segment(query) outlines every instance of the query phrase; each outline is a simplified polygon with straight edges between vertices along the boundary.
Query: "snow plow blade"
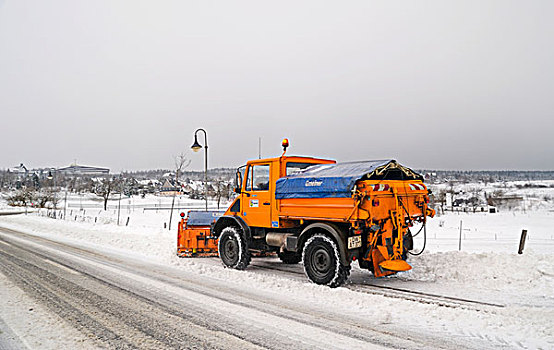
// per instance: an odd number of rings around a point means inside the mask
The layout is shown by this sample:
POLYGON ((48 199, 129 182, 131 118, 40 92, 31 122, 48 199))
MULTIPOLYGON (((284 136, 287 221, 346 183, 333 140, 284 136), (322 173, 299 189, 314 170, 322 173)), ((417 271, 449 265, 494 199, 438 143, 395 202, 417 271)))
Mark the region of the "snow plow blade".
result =
POLYGON ((178 229, 177 250, 178 257, 217 257, 218 253, 217 238, 212 235, 211 228, 216 219, 222 215, 222 212, 214 211, 189 211, 186 219, 183 212, 181 215, 182 219, 179 223, 178 229))
POLYGON ((385 260, 379 264, 380 267, 387 270, 394 271, 407 271, 413 268, 405 261, 403 260, 385 260))

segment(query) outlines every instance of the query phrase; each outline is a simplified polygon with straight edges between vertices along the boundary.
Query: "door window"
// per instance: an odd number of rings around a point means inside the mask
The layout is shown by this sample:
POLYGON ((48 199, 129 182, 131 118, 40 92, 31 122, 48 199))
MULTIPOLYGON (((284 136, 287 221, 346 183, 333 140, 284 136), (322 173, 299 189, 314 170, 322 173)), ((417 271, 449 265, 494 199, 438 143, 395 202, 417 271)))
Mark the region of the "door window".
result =
POLYGON ((248 177, 246 189, 253 191, 269 191, 269 176, 270 164, 265 164, 263 165, 255 165, 250 167, 248 177))

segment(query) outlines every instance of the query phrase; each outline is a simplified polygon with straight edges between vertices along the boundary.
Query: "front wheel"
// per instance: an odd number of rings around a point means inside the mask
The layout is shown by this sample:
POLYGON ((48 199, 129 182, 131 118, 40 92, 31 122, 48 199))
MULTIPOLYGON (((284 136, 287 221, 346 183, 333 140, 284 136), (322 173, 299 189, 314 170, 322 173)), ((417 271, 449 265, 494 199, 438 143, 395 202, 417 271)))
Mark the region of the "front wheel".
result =
POLYGON ((244 270, 249 264, 251 259, 247 242, 242 234, 241 230, 232 226, 222 229, 218 242, 218 252, 224 266, 240 270, 244 270))
POLYGON ((308 239, 303 250, 303 259, 304 269, 306 274, 312 282, 323 285, 327 285, 333 288, 337 287, 343 284, 348 277, 350 270, 350 266, 345 266, 340 263, 340 257, 337 245, 331 238, 322 234, 317 234, 308 239))

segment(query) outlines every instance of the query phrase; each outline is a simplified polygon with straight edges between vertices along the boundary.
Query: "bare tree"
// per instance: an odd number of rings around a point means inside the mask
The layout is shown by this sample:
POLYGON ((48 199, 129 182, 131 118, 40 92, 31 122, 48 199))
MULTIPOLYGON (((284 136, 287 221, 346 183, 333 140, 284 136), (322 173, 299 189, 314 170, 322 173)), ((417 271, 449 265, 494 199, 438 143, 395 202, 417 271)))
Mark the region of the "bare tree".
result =
POLYGON ((216 198, 217 202, 217 206, 219 210, 220 206, 221 199, 226 199, 227 201, 230 197, 230 190, 231 186, 230 186, 229 182, 226 181, 222 179, 218 179, 213 182, 212 192, 216 198))
POLYGON ((107 210, 107 204, 109 197, 117 187, 118 183, 119 183, 119 179, 114 177, 115 178, 106 178, 102 179, 99 183, 97 183, 94 190, 95 194, 103 198, 104 202, 104 210, 107 210))
POLYGON ((53 202, 58 198, 54 195, 55 189, 49 188, 51 189, 44 189, 40 191, 38 191, 35 195, 35 205, 39 207, 39 208, 43 208, 47 207, 48 202, 52 203, 52 207, 54 207, 58 204, 53 202))
MULTIPOLYGON (((174 156, 175 168, 175 182, 174 187, 180 191, 181 185, 180 187, 179 179, 181 175, 184 168, 188 167, 191 161, 187 159, 184 153, 182 153, 175 157, 174 156)), ((171 230, 171 226, 172 218, 177 191, 174 191, 172 201, 169 220, 168 230, 171 230)))
POLYGON ((444 207, 446 206, 447 196, 447 192, 445 189, 441 189, 436 193, 438 194, 433 194, 432 197, 433 201, 432 206, 436 205, 434 204, 438 204, 440 205, 441 213, 444 213, 444 207))
POLYGON ((469 204, 473 205, 472 206, 473 212, 475 213, 478 206, 482 203, 481 198, 481 189, 477 187, 472 187, 470 190, 470 191, 472 195, 469 200, 469 204))

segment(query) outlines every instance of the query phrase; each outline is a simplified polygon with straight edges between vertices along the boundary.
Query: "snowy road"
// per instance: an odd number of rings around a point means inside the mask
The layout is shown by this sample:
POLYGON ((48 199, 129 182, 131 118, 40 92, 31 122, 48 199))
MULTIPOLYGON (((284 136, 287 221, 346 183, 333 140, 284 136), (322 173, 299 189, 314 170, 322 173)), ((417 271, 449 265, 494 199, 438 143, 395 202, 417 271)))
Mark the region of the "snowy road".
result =
MULTIPOLYGON (((296 303, 292 300, 253 293, 247 290, 235 288, 224 281, 195 278, 176 268, 125 259, 117 256, 28 235, 17 231, 2 229, 0 233, 0 271, 14 284, 88 337, 82 347, 131 348, 216 348, 223 349, 270 348, 274 349, 293 348, 418 348, 426 347, 441 348, 464 348, 459 339, 455 344, 440 335, 436 336, 398 333, 383 330, 350 316, 347 310, 342 314, 296 303)), ((473 348, 476 344, 466 344, 473 348)))
MULTIPOLYGON (((434 266, 452 266, 458 275, 465 270, 432 259, 452 259, 449 255, 429 255, 430 262, 417 261, 414 274, 392 279, 374 279, 365 271, 355 268, 349 283, 342 288, 332 289, 308 283, 300 265, 283 265, 276 258, 255 259, 247 271, 223 269, 218 259, 178 259, 173 252, 174 241, 162 235, 142 234, 129 229, 129 233, 114 231, 109 225, 97 227, 39 218, 14 217, 0 226, 0 348, 6 335, 17 334, 28 348, 54 349, 63 348, 210 348, 227 349, 268 348, 272 349, 295 348, 311 349, 356 348, 456 349, 513 348, 551 348, 553 301, 547 292, 551 283, 545 259, 508 257, 508 262, 517 258, 520 264, 538 263, 540 277, 535 281, 534 293, 522 299, 521 288, 511 290, 494 276, 490 284, 487 277, 461 283, 445 280, 441 283, 427 282, 417 275, 429 276, 434 266)), ((507 271, 509 284, 528 285, 527 280, 507 271)), ((455 259, 465 259, 478 267, 482 265, 475 256, 456 255, 455 259)), ((510 265, 499 260, 499 266, 510 265)))

